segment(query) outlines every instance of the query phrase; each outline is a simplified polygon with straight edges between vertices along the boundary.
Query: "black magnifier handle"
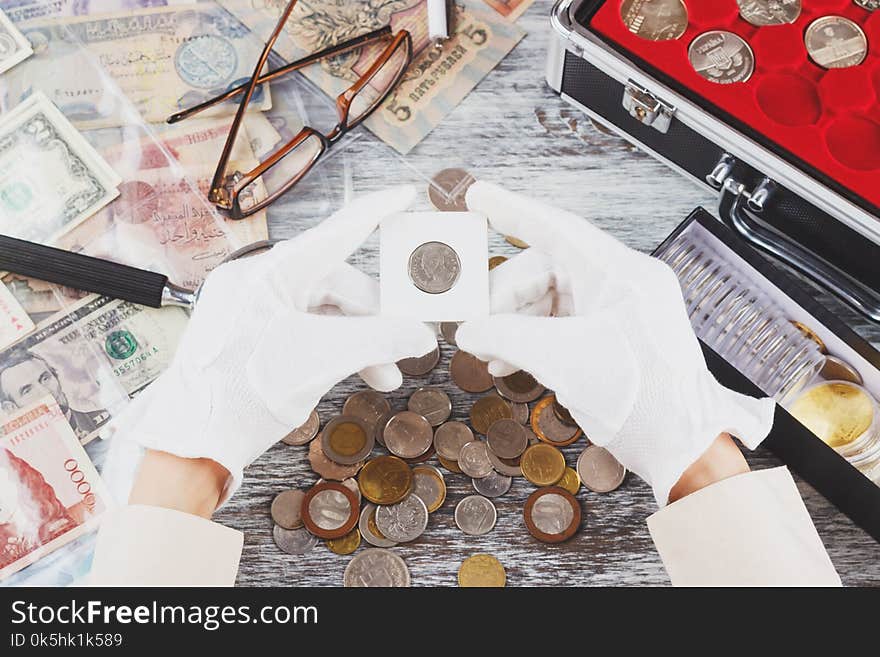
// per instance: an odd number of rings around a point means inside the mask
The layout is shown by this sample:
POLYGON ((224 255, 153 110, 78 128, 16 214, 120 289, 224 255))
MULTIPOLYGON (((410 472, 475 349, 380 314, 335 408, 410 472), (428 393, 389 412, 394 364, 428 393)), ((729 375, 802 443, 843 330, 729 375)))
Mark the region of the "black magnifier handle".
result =
POLYGON ((85 255, 6 236, 0 235, 0 271, 6 271, 25 276, 156 308, 169 305, 191 307, 194 302, 193 292, 170 283, 165 275, 85 255))

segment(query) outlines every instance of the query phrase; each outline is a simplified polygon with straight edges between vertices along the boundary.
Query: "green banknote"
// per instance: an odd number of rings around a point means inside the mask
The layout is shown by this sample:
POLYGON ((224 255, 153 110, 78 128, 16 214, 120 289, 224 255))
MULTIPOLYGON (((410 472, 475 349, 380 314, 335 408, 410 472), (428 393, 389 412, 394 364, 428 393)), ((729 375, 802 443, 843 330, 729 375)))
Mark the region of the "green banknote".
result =
MULTIPOLYGON (((395 30, 407 29, 413 38, 414 58, 402 82, 383 104, 365 123, 368 128, 403 155, 423 139, 512 49, 524 35, 524 31, 491 9, 481 0, 456 0, 451 25, 451 38, 436 49, 430 42, 427 31, 427 0, 380 0, 341 2, 334 0, 300 0, 273 50, 286 60, 291 61, 339 42, 388 24, 395 30)), ((375 59, 382 48, 381 44, 347 53, 308 68, 303 73, 333 98, 351 86, 375 59)), ((287 0, 219 0, 220 4, 262 38, 267 38, 287 0)))
POLYGON ((48 396, 55 399, 80 441, 84 443, 94 438, 111 418, 114 410, 156 378, 170 363, 187 321, 186 313, 180 308, 155 309, 91 294, 78 304, 44 321, 30 334, 11 347, 0 352, 0 406, 5 413, 13 413, 48 396))

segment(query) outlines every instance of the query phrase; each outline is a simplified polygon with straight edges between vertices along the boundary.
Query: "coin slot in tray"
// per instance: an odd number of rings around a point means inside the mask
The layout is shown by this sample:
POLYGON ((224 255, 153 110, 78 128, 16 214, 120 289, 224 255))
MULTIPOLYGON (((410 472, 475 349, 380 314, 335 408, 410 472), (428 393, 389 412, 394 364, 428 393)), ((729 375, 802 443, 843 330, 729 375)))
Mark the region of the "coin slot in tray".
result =
POLYGON ((650 41, 637 36, 627 29, 620 16, 620 0, 606 0, 589 19, 591 29, 618 46, 647 62, 721 110, 733 116, 781 147, 874 205, 880 205, 880 185, 876 185, 880 163, 880 11, 868 12, 848 0, 803 0, 801 14, 793 24, 757 27, 741 18, 736 0, 713 0, 709 2, 688 2, 689 25, 680 39, 669 41, 650 41), (747 82, 719 84, 708 81, 694 71, 688 58, 688 45, 700 34, 710 30, 725 30, 735 33, 749 43, 755 55, 755 70, 747 82), (860 25, 868 39, 868 54, 860 66, 827 70, 817 65, 809 58, 803 38, 807 26, 817 18, 831 14, 846 17, 860 25))

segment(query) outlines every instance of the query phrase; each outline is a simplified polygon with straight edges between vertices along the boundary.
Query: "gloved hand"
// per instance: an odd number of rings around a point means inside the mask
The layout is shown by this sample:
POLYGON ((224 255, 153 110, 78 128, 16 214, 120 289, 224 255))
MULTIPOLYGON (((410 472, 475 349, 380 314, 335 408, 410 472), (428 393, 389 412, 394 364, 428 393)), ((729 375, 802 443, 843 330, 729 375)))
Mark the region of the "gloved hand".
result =
POLYGON ((553 391, 593 442, 608 449, 621 463, 652 485, 659 506, 667 503, 671 487, 721 433, 728 432, 753 449, 765 438, 771 427, 775 406, 771 399, 754 399, 722 387, 709 371, 686 314, 678 279, 666 264, 631 249, 583 219, 479 180, 467 192, 468 209, 485 214, 494 230, 525 240, 533 247, 497 269, 527 255, 535 266, 521 268, 505 282, 508 292, 493 288, 493 313, 512 313, 519 307, 552 307, 556 318, 500 314, 462 324, 455 337, 459 347, 489 362, 492 374, 503 375, 524 368, 553 391))
POLYGON ((379 307, 378 282, 343 262, 377 227, 381 217, 407 209, 416 191, 409 186, 362 196, 317 226, 263 254, 221 265, 207 278, 189 324, 170 367, 119 416, 114 424, 116 433, 150 448, 189 458, 211 458, 232 473, 221 501, 225 501, 240 485, 243 469, 292 429, 304 423, 322 396, 337 382, 357 371, 368 384, 385 392, 400 386, 403 378, 394 363, 402 358, 424 355, 436 347, 436 334, 420 321, 374 317, 379 307), (335 306, 348 317, 309 312, 325 306, 335 306))

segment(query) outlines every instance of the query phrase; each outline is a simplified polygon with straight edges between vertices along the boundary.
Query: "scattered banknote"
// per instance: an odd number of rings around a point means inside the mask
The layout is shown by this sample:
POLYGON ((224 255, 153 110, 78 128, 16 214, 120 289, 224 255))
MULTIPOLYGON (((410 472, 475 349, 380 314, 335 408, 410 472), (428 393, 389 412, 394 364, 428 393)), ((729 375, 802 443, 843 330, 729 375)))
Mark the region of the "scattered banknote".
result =
MULTIPOLYGON (((413 37, 414 58, 403 80, 375 113, 364 122, 367 128, 404 155, 423 139, 512 49, 524 35, 523 30, 489 9, 482 0, 456 0, 450 37, 439 50, 431 46, 427 31, 427 0, 381 0, 342 2, 335 0, 313 0, 298 3, 273 50, 288 62, 389 23, 394 30, 407 29, 413 37)), ((375 60, 384 44, 378 44, 310 66, 303 73, 333 98, 352 85, 375 60)), ((266 38, 275 26, 280 12, 287 4, 286 0, 219 0, 220 4, 262 38, 266 38)))
POLYGON ((6 288, 13 296, 31 320, 36 323, 61 310, 63 306, 60 299, 55 292, 57 286, 20 275, 9 273, 2 277, 2 282, 6 288))
POLYGON ((0 349, 4 348, 17 341, 34 329, 34 323, 13 294, 6 286, 0 283, 0 349))
POLYGON ((29 42, 14 25, 4 12, 0 10, 0 73, 3 73, 33 54, 33 51, 29 42))
POLYGON ((107 14, 144 8, 175 5, 190 4, 198 0, 0 0, 0 6, 7 14, 14 23, 35 19, 46 18, 107 14))
MULTIPOLYGON (((228 12, 212 2, 145 9, 109 15, 75 17, 19 23, 18 27, 33 44, 36 54, 28 76, 18 76, 7 84, 7 95, 12 102, 35 87, 43 89, 77 127, 83 130, 132 124, 131 104, 146 122, 159 123, 179 109, 189 107, 248 80, 264 44, 228 12), (116 84, 107 84, 107 74, 116 84)), ((263 86, 252 107, 264 110, 271 107, 268 87, 263 86)), ((230 115, 236 111, 236 103, 229 102, 207 111, 206 115, 230 115)))
POLYGON ((483 0, 483 2, 509 21, 515 21, 533 4, 534 0, 483 0))
POLYGON ((102 516, 111 507, 111 498, 93 465, 72 430, 65 412, 50 395, 0 418, 0 581, 96 527, 102 516))
MULTIPOLYGON (((122 174, 125 181, 120 186, 120 199, 56 241, 61 248, 161 272, 177 284, 195 290, 211 270, 232 252, 247 244, 267 239, 268 231, 265 210, 240 221, 226 220, 206 198, 217 161, 228 133, 230 119, 194 119, 161 130, 156 137, 146 137, 140 140, 114 138, 114 145, 102 150, 105 156, 122 174)), ((257 163, 245 124, 236 142, 230 167, 244 169, 253 168, 257 163)), ((270 124, 261 126, 262 139, 276 141, 270 124)), ((254 188, 254 200, 265 198, 265 189, 258 183, 254 188)))
POLYGON ((93 214, 117 196, 120 178, 90 145, 70 124, 61 112, 41 93, 37 92, 20 103, 16 108, 0 117, 0 233, 37 242, 52 241, 93 214))
POLYGON ((84 443, 98 436, 101 429, 127 400, 154 380, 170 363, 187 321, 186 313, 180 308, 154 309, 90 294, 79 303, 37 325, 34 331, 14 345, 0 352, 0 409, 7 413, 13 413, 32 405, 48 394, 54 398, 78 439, 84 443))

